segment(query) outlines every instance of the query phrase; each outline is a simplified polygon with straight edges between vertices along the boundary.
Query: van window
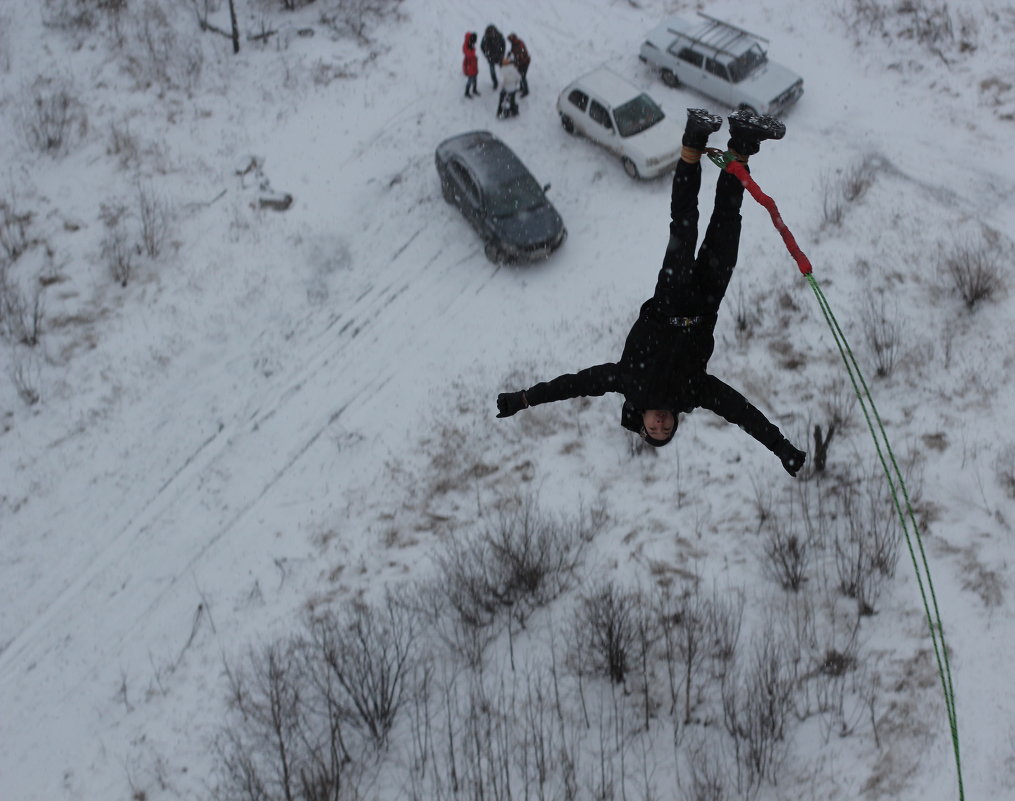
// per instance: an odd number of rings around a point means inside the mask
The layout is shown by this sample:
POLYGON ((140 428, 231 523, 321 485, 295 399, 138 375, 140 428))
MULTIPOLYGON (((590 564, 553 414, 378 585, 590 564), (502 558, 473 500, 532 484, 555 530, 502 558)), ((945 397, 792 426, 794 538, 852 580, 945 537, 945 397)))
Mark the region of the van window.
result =
POLYGON ((685 47, 680 50, 677 54, 678 58, 691 64, 698 67, 702 66, 704 58, 701 53, 685 47))
POLYGON ((728 81, 729 77, 727 69, 725 65, 713 59, 710 58, 705 60, 705 69, 711 74, 728 81))

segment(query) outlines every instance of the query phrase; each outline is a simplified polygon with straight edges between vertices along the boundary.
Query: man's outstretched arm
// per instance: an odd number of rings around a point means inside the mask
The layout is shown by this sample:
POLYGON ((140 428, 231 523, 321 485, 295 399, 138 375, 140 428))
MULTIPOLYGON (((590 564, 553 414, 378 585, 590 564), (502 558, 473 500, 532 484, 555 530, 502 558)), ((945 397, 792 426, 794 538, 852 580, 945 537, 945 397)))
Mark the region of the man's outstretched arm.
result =
POLYGON ((501 393, 497 398, 498 413, 497 417, 508 417, 527 407, 582 396, 599 396, 608 392, 621 391, 620 371, 616 363, 608 363, 587 368, 577 373, 561 375, 550 381, 539 383, 523 391, 501 393))
POLYGON ((729 422, 739 426, 777 456, 789 474, 795 477, 806 460, 806 453, 796 448, 766 416, 735 389, 711 375, 707 375, 699 405, 718 414, 729 422))

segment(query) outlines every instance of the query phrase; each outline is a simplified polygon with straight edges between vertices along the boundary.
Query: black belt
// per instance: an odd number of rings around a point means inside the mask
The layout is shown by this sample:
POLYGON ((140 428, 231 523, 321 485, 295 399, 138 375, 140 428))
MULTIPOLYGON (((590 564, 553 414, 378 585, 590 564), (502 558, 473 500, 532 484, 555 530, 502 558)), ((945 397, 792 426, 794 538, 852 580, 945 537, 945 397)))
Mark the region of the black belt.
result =
POLYGON ((673 326, 686 329, 691 328, 705 322, 710 316, 700 315, 692 317, 679 317, 677 316, 665 318, 666 323, 673 326))

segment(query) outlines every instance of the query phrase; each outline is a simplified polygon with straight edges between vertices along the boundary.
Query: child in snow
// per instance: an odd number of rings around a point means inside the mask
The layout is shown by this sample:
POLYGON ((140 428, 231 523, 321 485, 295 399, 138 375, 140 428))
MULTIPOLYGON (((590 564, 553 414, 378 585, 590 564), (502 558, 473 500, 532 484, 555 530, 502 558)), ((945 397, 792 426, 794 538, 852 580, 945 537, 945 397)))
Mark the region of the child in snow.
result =
POLYGON ((497 113, 497 118, 518 116, 518 107, 516 101, 516 94, 519 88, 521 79, 520 74, 510 57, 503 60, 502 71, 502 86, 497 113))
POLYGON ((462 48, 464 56, 463 61, 463 72, 467 77, 467 81, 465 91, 465 97, 471 98, 470 88, 475 96, 480 96, 477 87, 478 65, 478 60, 475 49, 477 38, 477 34, 473 32, 467 32, 463 44, 462 48))
MULTIPOLYGON (((705 371, 713 349, 717 313, 737 262, 744 188, 737 178, 724 170, 719 174, 713 212, 700 248, 695 256, 698 227, 698 196, 701 180, 700 159, 707 145, 707 137, 721 127, 721 118, 700 109, 689 109, 681 154, 672 183, 670 237, 653 297, 642 305, 638 319, 628 335, 620 361, 598 365, 537 384, 525 390, 498 395, 498 417, 507 417, 531 406, 582 396, 599 396, 611 391, 624 394, 621 424, 657 448, 668 444, 675 436, 679 413, 705 407, 742 428, 779 458, 787 471, 795 477, 807 455, 792 445, 765 415, 734 389, 705 371)), ((760 141, 783 138, 785 125, 772 118, 739 111, 730 115, 729 152, 742 163, 759 151, 760 141)))

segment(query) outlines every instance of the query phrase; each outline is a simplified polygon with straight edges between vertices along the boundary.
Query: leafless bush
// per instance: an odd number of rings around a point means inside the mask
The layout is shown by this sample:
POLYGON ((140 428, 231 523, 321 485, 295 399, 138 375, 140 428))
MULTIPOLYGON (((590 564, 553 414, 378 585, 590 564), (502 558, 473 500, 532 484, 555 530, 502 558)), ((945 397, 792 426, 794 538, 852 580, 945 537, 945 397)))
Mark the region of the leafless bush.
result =
POLYGON ((173 215, 169 203, 148 184, 139 181, 137 185, 138 217, 140 224, 140 237, 145 253, 151 258, 157 258, 161 253, 170 233, 173 215))
POLYGON ((38 369, 33 352, 24 351, 16 346, 11 346, 11 358, 9 370, 10 377, 20 399, 28 406, 32 406, 40 401, 39 380, 38 369))
POLYGON ((771 576, 779 583, 782 588, 796 592, 800 590, 806 580, 806 573, 811 555, 808 539, 800 530, 794 530, 792 525, 781 519, 776 519, 769 526, 765 545, 766 567, 771 576))
POLYGON ((137 165, 139 160, 141 149, 137 138, 131 131, 125 120, 123 123, 111 123, 109 141, 106 149, 107 155, 116 156, 122 169, 137 165))
POLYGON ((320 13, 320 21, 341 37, 352 36, 361 43, 367 45, 371 43, 368 33, 377 22, 398 12, 402 0, 337 0, 330 0, 320 13))
MULTIPOLYGON (((437 558, 439 577, 427 594, 441 598, 444 608, 453 610, 455 622, 465 627, 465 632, 455 625, 448 640, 467 647, 466 654, 471 654, 470 662, 476 657, 475 646, 482 647, 486 637, 479 640, 466 632, 491 627, 503 613, 509 613, 512 619, 523 624, 532 611, 548 603, 572 586, 576 569, 588 544, 604 523, 602 510, 584 511, 572 520, 541 514, 530 499, 500 515, 497 521, 478 535, 451 542, 437 558)), ((430 608, 437 612, 440 606, 430 603, 430 608)))
POLYGON ((742 347, 752 339, 758 326, 762 320, 762 313, 760 305, 756 301, 754 308, 749 308, 743 288, 739 287, 735 297, 735 303, 734 330, 737 343, 742 347))
POLYGON ((756 642, 750 664, 745 669, 732 673, 723 686, 723 711, 725 728, 732 738, 739 765, 745 769, 746 774, 741 783, 743 788, 756 788, 764 778, 775 782, 780 765, 786 755, 786 727, 792 708, 793 685, 792 674, 783 646, 770 630, 763 633, 756 642))
POLYGON ((827 226, 840 226, 844 218, 847 205, 858 202, 873 184, 877 172, 868 158, 865 157, 851 165, 834 173, 825 173, 821 176, 820 183, 822 202, 822 223, 827 226))
POLYGON ((1001 449, 996 458, 995 463, 995 471, 998 482, 1009 498, 1015 499, 1015 445, 1009 444, 1001 449))
POLYGON ((28 235, 28 230, 33 216, 31 212, 27 212, 16 208, 16 200, 12 195, 11 201, 0 199, 0 246, 8 261, 14 262, 26 251, 30 243, 28 235))
POLYGON ((702 596, 696 583, 678 597, 667 591, 662 592, 655 600, 654 611, 662 636, 663 651, 669 680, 670 698, 670 714, 675 715, 680 701, 684 711, 682 719, 685 727, 692 722, 696 699, 695 682, 703 682, 705 677, 701 668, 709 656, 716 638, 711 635, 712 611, 707 599, 702 596))
POLYGON ((106 228, 101 244, 101 255, 108 267, 112 276, 121 286, 126 287, 133 273, 135 257, 140 251, 140 246, 134 243, 127 226, 128 210, 126 205, 115 203, 102 203, 100 207, 99 215, 106 228))
POLYGON ((6 271, 0 269, 0 324, 7 339, 12 343, 33 347, 40 342, 44 317, 44 305, 43 286, 36 285, 31 299, 25 297, 21 290, 4 276, 6 271))
POLYGON ((317 683, 333 682, 335 687, 340 689, 354 721, 364 728, 376 745, 383 746, 405 700, 416 644, 415 622, 412 612, 389 597, 383 606, 375 607, 357 603, 349 606, 339 614, 329 613, 313 621, 309 630, 314 652, 321 660, 320 668, 327 673, 317 683))
POLYGON ((942 265, 946 274, 950 277, 953 287, 959 294, 969 311, 973 311, 980 302, 991 299, 1003 286, 1002 264, 996 243, 991 243, 986 238, 980 241, 967 240, 946 250, 942 258, 942 265))
POLYGON ((643 600, 638 593, 621 589, 614 582, 606 582, 590 594, 583 597, 576 613, 575 630, 575 655, 577 662, 586 671, 606 677, 616 684, 624 684, 638 648, 637 607, 643 600))
POLYGON ((726 801, 729 797, 729 784, 727 778, 728 768, 716 749, 703 742, 699 742, 689 749, 688 761, 690 777, 689 801, 726 801))
POLYGON ((64 79, 39 77, 30 85, 25 88, 21 104, 21 126, 29 145, 41 152, 56 155, 63 153, 76 139, 84 135, 87 128, 87 119, 84 108, 77 98, 77 94, 70 81, 64 79))
POLYGON ((890 309, 884 294, 867 297, 861 310, 861 322, 865 342, 872 356, 876 374, 880 378, 887 378, 892 374, 899 354, 903 324, 897 305, 890 309))
MULTIPOLYGON (((948 3, 923 0, 843 0, 838 11, 840 17, 844 20, 860 41, 869 40, 873 34, 889 39, 906 39, 913 40, 940 56, 943 47, 953 44, 956 39, 955 26, 948 3)), ((975 25, 970 25, 971 19, 960 23, 962 38, 958 49, 965 51, 975 49, 975 25)))
POLYGON ((888 497, 883 475, 875 469, 852 483, 844 483, 840 488, 838 499, 839 507, 834 536, 834 550, 840 590, 847 596, 856 600, 859 615, 872 615, 885 580, 894 576, 898 561, 901 536, 896 513, 888 497))
POLYGON ((384 743, 406 699, 414 695, 425 671, 426 658, 417 658, 414 621, 408 609, 389 600, 378 606, 353 605, 308 623, 306 636, 293 636, 251 652, 242 670, 226 668, 233 715, 222 727, 216 742, 219 759, 219 780, 215 795, 223 801, 260 801, 277 798, 289 801, 352 801, 361 797, 357 785, 367 760, 366 743, 375 748, 384 743))
POLYGON ((143 87, 155 85, 164 91, 177 90, 190 91, 198 84, 203 68, 203 55, 199 43, 180 37, 160 4, 154 0, 148 0, 140 11, 133 19, 134 26, 130 37, 134 45, 127 54, 126 67, 129 74, 143 87))
POLYGON ((78 31, 90 32, 96 29, 104 19, 114 26, 118 24, 120 17, 127 9, 127 0, 45 0, 45 22, 48 26, 68 31, 78 31))
POLYGON ((842 224, 845 214, 845 209, 840 186, 830 174, 826 173, 821 176, 820 183, 820 190, 822 201, 822 224, 828 226, 838 226, 842 224))

